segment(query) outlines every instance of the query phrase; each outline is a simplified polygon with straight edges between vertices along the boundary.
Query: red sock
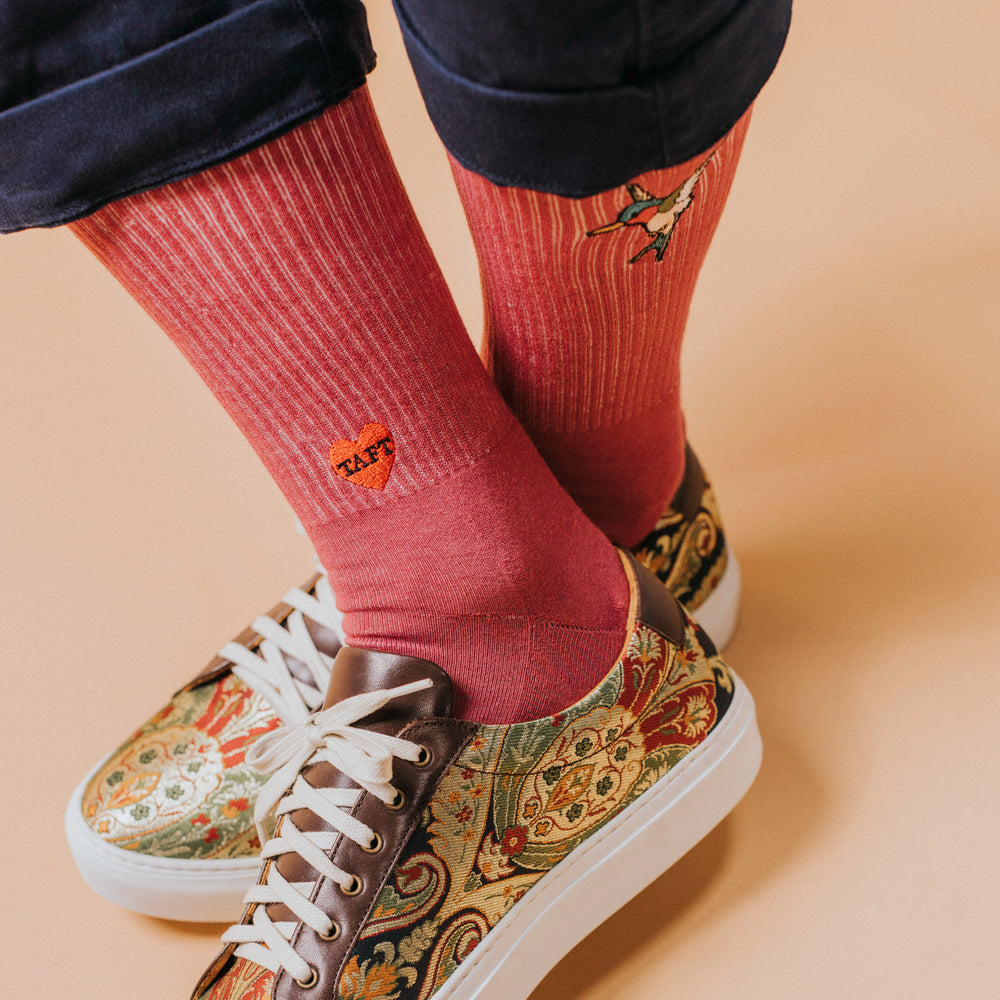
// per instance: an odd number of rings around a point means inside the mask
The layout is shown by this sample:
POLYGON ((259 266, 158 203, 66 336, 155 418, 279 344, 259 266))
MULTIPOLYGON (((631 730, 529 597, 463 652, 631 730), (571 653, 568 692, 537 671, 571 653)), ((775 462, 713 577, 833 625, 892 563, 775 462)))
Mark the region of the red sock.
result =
POLYGON ((173 338, 247 436, 288 498, 332 577, 351 644, 432 659, 450 672, 458 687, 460 712, 479 721, 510 721, 541 716, 570 704, 606 674, 620 650, 627 611, 627 587, 617 555, 556 482, 491 383, 464 329, 390 160, 364 87, 320 117, 231 162, 108 206, 72 227, 173 338))
POLYGON ((749 119, 749 112, 714 150, 682 165, 641 175, 631 184, 580 200, 496 185, 451 161, 480 261, 485 307, 484 355, 500 391, 563 486, 597 525, 619 544, 634 546, 652 527, 679 484, 683 471, 685 436, 679 389, 681 341, 695 282, 728 195, 749 119), (680 191, 674 209, 687 205, 673 223, 670 204, 659 211, 654 203, 680 191))

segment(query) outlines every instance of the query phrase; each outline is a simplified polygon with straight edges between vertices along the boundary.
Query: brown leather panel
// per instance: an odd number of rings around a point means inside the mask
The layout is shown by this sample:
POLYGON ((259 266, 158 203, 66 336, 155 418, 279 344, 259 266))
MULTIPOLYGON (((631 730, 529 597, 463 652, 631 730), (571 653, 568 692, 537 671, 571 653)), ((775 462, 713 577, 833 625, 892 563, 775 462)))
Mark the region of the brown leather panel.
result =
POLYGON ((357 694, 402 685, 429 677, 433 682, 433 688, 397 700, 361 724, 363 728, 377 728, 383 732, 394 732, 393 728, 380 728, 395 719, 398 727, 420 717, 446 717, 451 715, 453 702, 452 684, 446 673, 434 663, 422 659, 345 646, 338 652, 333 668, 324 708, 357 694))
POLYGON ((274 993, 276 1000, 314 1000, 315 996, 335 998, 343 967, 352 952, 374 904, 406 847, 437 785, 478 727, 473 723, 448 719, 425 719, 401 730, 400 736, 426 747, 433 753, 430 763, 423 767, 396 759, 393 784, 406 795, 403 809, 394 812, 368 793, 363 794, 352 813, 383 837, 383 847, 377 854, 367 854, 351 841, 341 837, 331 856, 338 866, 362 879, 363 888, 356 896, 345 896, 337 884, 325 878, 320 880, 312 898, 314 903, 337 922, 342 931, 336 941, 324 941, 309 927, 301 925, 291 940, 297 952, 317 970, 320 980, 311 990, 302 990, 288 972, 282 972, 276 981, 274 993))
MULTIPOLYGON (((429 661, 343 646, 337 655, 333 668, 325 708, 354 695, 430 678, 433 683, 432 687, 395 700, 381 710, 356 723, 357 728, 395 735, 416 720, 427 718, 447 718, 452 711, 453 693, 451 681, 441 668, 429 661)), ((314 787, 357 788, 354 783, 330 764, 318 763, 303 770, 303 778, 314 787)), ((317 876, 315 870, 296 854, 286 854, 278 860, 278 870, 288 881, 313 881, 317 876)), ((331 828, 310 810, 302 809, 289 814, 292 821, 303 832, 327 831, 331 828)), ((268 911, 274 920, 295 919, 283 905, 272 904, 268 911)), ((358 850, 352 842, 347 845, 358 850)), ((428 769, 417 769, 424 774, 428 769)))
POLYGON ((692 521, 699 512, 706 484, 705 476, 701 465, 690 445, 686 443, 685 450, 685 466, 682 481, 670 503, 671 509, 680 512, 687 521, 692 521))
POLYGON ((677 601, 659 579, 645 567, 640 564, 629 552, 618 550, 629 563, 634 573, 638 592, 638 600, 637 619, 658 632, 666 638, 682 646, 684 642, 685 615, 677 601))

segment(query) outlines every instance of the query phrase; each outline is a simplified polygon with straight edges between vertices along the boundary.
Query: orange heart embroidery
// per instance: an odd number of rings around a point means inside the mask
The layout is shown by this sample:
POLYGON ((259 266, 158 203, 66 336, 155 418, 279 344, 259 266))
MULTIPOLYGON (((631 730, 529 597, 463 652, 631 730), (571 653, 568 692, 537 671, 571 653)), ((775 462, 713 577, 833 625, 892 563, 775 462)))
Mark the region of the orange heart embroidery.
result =
POLYGON ((373 489, 383 490, 387 481, 395 458, 394 440, 390 431, 381 423, 368 423, 363 428, 357 441, 338 440, 331 445, 329 459, 331 467, 337 475, 352 483, 373 489))

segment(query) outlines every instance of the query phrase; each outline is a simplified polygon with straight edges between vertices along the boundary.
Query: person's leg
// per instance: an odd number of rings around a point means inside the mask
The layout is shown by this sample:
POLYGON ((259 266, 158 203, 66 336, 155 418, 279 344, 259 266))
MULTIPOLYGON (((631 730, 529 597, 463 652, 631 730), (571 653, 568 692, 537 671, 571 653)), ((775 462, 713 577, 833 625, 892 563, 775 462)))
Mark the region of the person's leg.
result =
POLYGON ((45 6, 13 4, 0 45, 0 230, 78 220, 76 231, 167 328, 251 440, 288 496, 329 572, 343 610, 348 640, 381 649, 430 656, 457 677, 460 709, 472 717, 508 720, 544 714, 584 690, 618 652, 624 631, 625 582, 613 548, 560 489, 489 380, 461 324, 391 163, 362 84, 374 59, 358 0, 199 0, 151 19, 142 4, 92 0, 83 7, 55 0, 45 6), (546 663, 547 683, 538 683, 538 663, 546 663))
POLYGON ((396 174, 364 87, 321 116, 230 162, 162 187, 112 203, 73 225, 73 229, 170 334, 250 440, 296 511, 334 583, 350 644, 425 658, 443 665, 457 682, 459 711, 468 718, 513 721, 554 712, 592 687, 621 649, 627 609, 627 589, 618 556, 558 485, 493 386, 466 334, 396 174))
MULTIPOLYGON (((0 230, 55 225, 169 182, 182 182, 161 197, 137 198, 80 225, 96 247, 150 303, 188 348, 253 433, 255 422, 266 422, 240 392, 268 386, 264 403, 274 413, 289 414, 314 388, 336 381, 336 392, 361 391, 365 379, 379 380, 381 353, 364 352, 362 381, 347 385, 325 355, 305 376, 245 375, 232 392, 224 384, 227 374, 243 371, 239 352, 228 335, 262 305, 275 322, 275 337, 288 333, 284 297, 299 280, 317 290, 315 276, 286 273, 280 265, 280 304, 262 303, 262 290, 213 284, 198 254, 215 252, 208 235, 217 219, 231 227, 243 253, 254 256, 240 225, 247 213, 226 214, 244 194, 245 165, 212 175, 212 183, 182 180, 283 134, 358 87, 374 60, 360 4, 354 0, 208 0, 157 13, 154 19, 143 4, 90 0, 10 4, 0 40, 0 230), (204 345, 186 323, 211 322, 204 345), (183 293, 199 298, 200 313, 184 309, 183 293), (140 245, 149 251, 148 260, 127 259, 140 245), (213 355, 209 332, 224 350, 213 355)), ((530 449, 510 457, 496 486, 443 517, 414 516, 394 538, 381 507, 359 528, 353 548, 320 540, 325 559, 337 570, 341 603, 355 610, 352 641, 420 650, 452 666, 455 654, 441 651, 420 603, 435 602, 434 620, 452 593, 478 612, 446 623, 451 637, 461 637, 463 624, 476 629, 491 652, 477 663, 494 714, 542 712, 588 684, 586 661, 595 646, 612 646, 620 595, 594 610, 602 579, 617 571, 606 543, 551 493, 551 482, 530 449), (544 687, 520 677, 524 644, 508 636, 532 635, 538 659, 550 674, 544 687), (506 614, 517 582, 536 575, 549 595, 519 602, 526 614, 506 614), (544 538, 530 543, 522 533, 544 509, 544 538), (559 664, 573 663, 562 685, 559 664), (412 604, 399 594, 413 584, 412 604)), ((260 618, 78 789, 76 844, 88 858, 109 861, 101 838, 134 846, 118 873, 127 891, 115 897, 129 906, 135 898, 133 882, 151 886, 139 908, 176 918, 222 919, 215 907, 217 884, 207 875, 195 886, 200 860, 212 872, 254 850, 246 809, 233 819, 231 801, 247 803, 254 789, 242 753, 262 731, 316 709, 337 641, 330 591, 321 577, 320 600, 296 590, 274 618, 260 618), (139 811, 115 793, 123 774, 151 773, 144 739, 154 742, 164 728, 185 726, 180 748, 226 738, 219 759, 200 761, 201 788, 176 799, 191 759, 166 755, 155 762, 156 788, 139 811), (161 906, 156 867, 136 868, 139 857, 187 859, 190 882, 161 906), (186 909, 200 891, 207 908, 186 909)), ((441 335, 458 338, 454 314, 421 241, 397 282, 398 253, 414 232, 391 170, 370 157, 344 197, 353 232, 370 255, 321 305, 358 334, 371 315, 382 322, 396 306, 413 325, 408 328, 413 356, 439 347, 441 335), (412 343, 427 321, 399 305, 425 269, 429 277, 417 298, 439 310, 427 343, 412 343), (373 273, 390 257, 393 278, 373 290, 373 273), (384 204, 374 198, 390 174, 392 197, 384 204), (356 275, 368 274, 358 289, 349 284, 356 275)), ((421 470, 430 479, 472 453, 457 456, 448 435, 453 418, 457 442, 496 420, 495 399, 417 424, 438 471, 421 470)), ((355 468, 379 454, 379 435, 320 470, 329 488, 372 491, 357 485, 375 473, 355 468)), ((307 518, 318 532, 313 469, 278 474, 312 511, 307 518)), ((404 445, 383 492, 392 496, 413 457, 406 425, 391 420, 395 443, 404 445)), ((329 429, 331 439, 355 440, 371 413, 329 429)), ((296 448, 263 440, 257 444, 273 458, 296 448)), ((411 404, 425 386, 398 380, 411 404)), ((248 184, 258 192, 273 186, 265 170, 248 184)), ((234 257, 223 262, 244 277, 248 267, 234 257)), ((468 362, 468 346, 456 348, 459 368, 468 362)), ((440 499, 459 480, 444 476, 440 499)), ((267 263, 279 266, 281 250, 273 247, 267 263)), ((309 244, 309 218, 296 231, 309 244)), ((460 698, 469 694, 459 668, 460 698)), ((241 206, 251 213, 274 205, 241 206)))
MULTIPOLYGON (((755 775, 760 754, 750 695, 716 655, 713 645, 649 571, 627 559, 632 587, 628 645, 601 685, 554 716, 517 726, 462 728, 446 718, 448 679, 430 666, 399 657, 390 662, 344 649, 333 667, 347 678, 340 691, 354 696, 330 706, 299 732, 260 741, 254 756, 273 776, 261 797, 283 817, 279 832, 261 852, 266 860, 241 921, 224 934, 225 947, 195 990, 196 1000, 224 1000, 267 995, 290 1000, 315 987, 322 995, 525 998, 557 959, 710 830, 737 802, 755 775), (372 743, 384 748, 384 782, 356 777, 372 743), (365 791, 316 793, 331 784, 331 762, 355 780, 365 791), (369 714, 392 698, 390 719, 369 714), (392 862, 365 858, 386 851, 392 862), (400 686, 384 691, 389 675, 400 686)), ((453 98, 457 118, 499 150, 498 161, 548 162, 523 145, 525 120, 515 113, 499 131, 483 81, 460 80, 461 67, 445 67, 437 98, 453 98)), ((498 40, 480 20, 492 5, 413 0, 431 27, 445 25, 474 62, 498 40)), ((530 52, 543 5, 508 0, 496 7, 526 31, 512 33, 530 52)), ((599 230, 616 222, 623 208, 608 200, 612 217, 577 219, 570 240, 608 240, 599 230)), ((653 162, 587 190, 555 190, 556 194, 588 196, 667 164, 653 162)), ((631 16, 650 5, 603 3, 589 11, 613 20, 617 10, 631 16)), ((565 92, 508 103, 551 108, 566 112, 565 92)), ((531 198, 517 221, 527 225, 550 206, 531 198)), ((504 39, 495 68, 517 62, 519 50, 504 39)), ((670 192, 650 190, 632 200, 661 204, 670 192)), ((587 148, 574 150, 574 170, 586 165, 587 148)), ((503 215, 516 199, 482 206, 503 215)), ((538 188, 540 173, 533 184, 506 177, 504 183, 538 188)), ((605 275, 583 267, 584 278, 601 282, 605 275)), ((561 6, 552 20, 576 23, 561 6)), ((705 152, 722 134, 688 152, 705 152)), ((619 141, 620 131, 609 127, 608 143, 619 141)), ((521 290, 512 285, 501 293, 514 298, 521 290)), ((682 187, 673 204, 689 196, 682 187)), ((545 56, 563 55, 556 45, 545 56)))
POLYGON ((404 35, 429 111, 448 149, 480 261, 484 292, 486 361, 507 401, 562 484, 612 540, 634 547, 650 532, 682 478, 685 449, 679 373, 680 345, 694 284, 727 197, 745 132, 750 104, 774 65, 787 28, 788 0, 754 0, 715 6, 689 0, 611 7, 596 0, 550 15, 529 1, 479 5, 448 4, 445 17, 437 0, 396 0, 404 35))
POLYGON ((453 169, 478 254, 484 291, 484 358, 499 388, 561 484, 611 540, 634 548, 651 530, 679 485, 684 470, 685 432, 680 390, 681 341, 695 282, 728 194, 747 123, 746 117, 717 147, 680 166, 642 173, 628 185, 580 200, 516 187, 499 186, 453 161, 453 169))

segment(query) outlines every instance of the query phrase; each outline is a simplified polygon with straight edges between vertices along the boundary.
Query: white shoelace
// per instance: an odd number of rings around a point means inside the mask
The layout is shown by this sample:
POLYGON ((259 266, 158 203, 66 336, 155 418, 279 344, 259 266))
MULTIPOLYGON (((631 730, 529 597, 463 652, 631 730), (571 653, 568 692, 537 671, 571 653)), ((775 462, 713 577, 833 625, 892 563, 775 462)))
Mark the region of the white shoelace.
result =
MULTIPOLYGON (((364 789, 391 808, 400 808, 402 795, 391 783, 393 757, 419 763, 426 759, 426 748, 403 739, 356 728, 353 724, 385 706, 389 701, 430 687, 433 681, 426 679, 390 689, 379 690, 347 698, 300 724, 275 730, 262 736, 248 751, 247 760, 260 772, 273 774, 258 795, 254 818, 263 843, 263 822, 272 810, 281 820, 274 837, 266 842, 260 856, 265 861, 295 852, 318 873, 336 882, 348 896, 361 891, 361 879, 335 865, 327 855, 340 834, 373 853, 383 844, 378 834, 350 813, 364 789), (305 766, 326 761, 356 783, 360 788, 313 788, 299 773, 305 766), (287 814, 305 807, 321 818, 333 830, 321 832, 301 832, 287 814)), ((301 984, 313 984, 315 972, 290 944, 296 921, 272 921, 265 904, 282 903, 317 934, 331 941, 340 935, 340 927, 309 899, 315 882, 289 882, 279 873, 277 863, 270 863, 265 883, 252 887, 245 896, 245 904, 256 903, 251 923, 232 926, 223 936, 223 942, 239 944, 235 953, 276 973, 283 967, 301 984)))
POLYGON ((324 572, 315 583, 313 596, 298 588, 290 590, 281 600, 293 609, 283 625, 267 615, 258 616, 251 625, 262 639, 255 652, 236 642, 228 642, 219 653, 234 664, 233 672, 253 690, 268 700, 286 726, 303 722, 322 705, 330 677, 333 658, 317 649, 305 622, 309 619, 335 632, 343 642, 342 614, 337 610, 334 593, 324 572), (294 658, 307 666, 309 677, 301 678, 291 674, 285 656, 294 658))

